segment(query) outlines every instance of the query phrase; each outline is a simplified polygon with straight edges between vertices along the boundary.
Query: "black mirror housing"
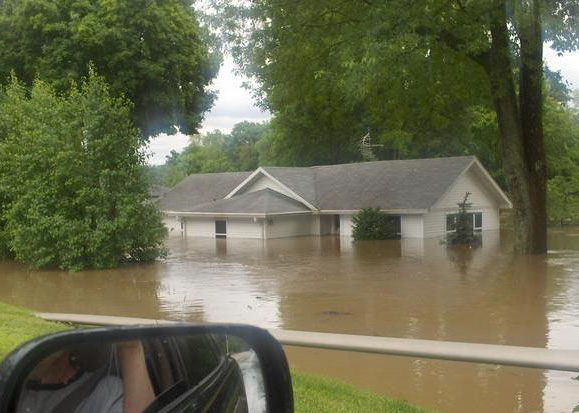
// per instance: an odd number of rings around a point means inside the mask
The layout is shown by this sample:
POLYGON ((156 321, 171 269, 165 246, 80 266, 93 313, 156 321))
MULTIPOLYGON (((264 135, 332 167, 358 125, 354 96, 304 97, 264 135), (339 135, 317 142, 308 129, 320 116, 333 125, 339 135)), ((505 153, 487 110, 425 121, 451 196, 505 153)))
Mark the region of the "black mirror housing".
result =
MULTIPOLYGON (((265 330, 252 326, 229 324, 171 324, 173 325, 122 327, 84 329, 66 331, 41 337, 24 344, 12 352, 0 365, 0 413, 17 411, 19 402, 32 373, 48 356, 72 347, 96 346, 103 348, 109 345, 139 341, 147 349, 151 348, 160 349, 166 359, 187 360, 187 348, 197 351, 196 345, 184 344, 193 337, 202 338, 211 345, 211 350, 222 356, 215 369, 197 384, 187 389, 182 380, 174 379, 185 389, 176 394, 177 384, 173 385, 161 394, 158 383, 154 383, 156 399, 145 411, 179 411, 188 403, 196 409, 202 410, 201 400, 208 400, 209 389, 221 389, 219 382, 230 376, 241 377, 239 365, 245 363, 235 358, 233 347, 240 354, 256 356, 257 360, 254 364, 258 366, 261 377, 260 385, 261 393, 265 400, 263 411, 280 413, 293 412, 293 394, 290 372, 285 354, 279 342, 265 330), (173 392, 176 396, 168 399, 173 392), (236 372, 229 374, 234 368, 236 372)), ((145 358, 149 373, 151 357, 145 358)), ((173 360, 169 365, 182 370, 173 360)))

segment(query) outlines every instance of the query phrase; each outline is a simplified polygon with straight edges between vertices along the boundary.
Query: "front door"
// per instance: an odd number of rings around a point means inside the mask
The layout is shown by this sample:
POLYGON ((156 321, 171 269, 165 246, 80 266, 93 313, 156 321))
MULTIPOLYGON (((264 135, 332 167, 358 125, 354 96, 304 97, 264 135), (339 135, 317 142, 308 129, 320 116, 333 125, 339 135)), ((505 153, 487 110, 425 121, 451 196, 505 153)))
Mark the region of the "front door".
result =
POLYGON ((216 238, 226 238, 227 232, 227 221, 225 220, 215 220, 215 234, 216 238))

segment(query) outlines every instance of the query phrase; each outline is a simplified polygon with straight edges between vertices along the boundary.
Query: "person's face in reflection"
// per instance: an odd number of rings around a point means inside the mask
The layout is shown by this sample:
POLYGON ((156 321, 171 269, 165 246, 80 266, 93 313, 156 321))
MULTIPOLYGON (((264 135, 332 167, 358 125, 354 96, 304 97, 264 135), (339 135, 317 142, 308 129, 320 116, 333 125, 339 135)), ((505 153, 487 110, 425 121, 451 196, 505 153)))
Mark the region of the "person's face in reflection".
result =
POLYGON ((42 384, 62 384, 67 382, 78 373, 78 368, 72 362, 72 355, 70 350, 63 350, 54 353, 43 359, 30 374, 29 380, 33 380, 38 381, 42 384))

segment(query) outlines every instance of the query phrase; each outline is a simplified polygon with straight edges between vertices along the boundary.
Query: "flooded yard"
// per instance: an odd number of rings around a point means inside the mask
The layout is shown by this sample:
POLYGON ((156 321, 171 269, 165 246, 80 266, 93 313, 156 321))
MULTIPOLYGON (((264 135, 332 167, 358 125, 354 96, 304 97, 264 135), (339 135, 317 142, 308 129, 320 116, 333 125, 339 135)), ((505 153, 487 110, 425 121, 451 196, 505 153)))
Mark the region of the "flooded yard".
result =
MULTIPOLYGON (((482 249, 447 248, 435 240, 408 240, 353 243, 349 240, 331 236, 272 240, 170 240, 171 255, 166 261, 146 266, 131 266, 109 271, 73 273, 49 271, 31 271, 13 262, 0 262, 0 301, 44 311, 85 313, 196 321, 252 323, 265 327, 313 331, 557 348, 579 349, 579 228, 550 231, 549 254, 545 257, 512 257, 509 233, 485 232, 482 249)), ((287 348, 290 364, 296 369, 329 376, 428 408, 451 412, 570 412, 579 402, 579 381, 572 380, 574 374, 539 370, 316 350, 287 348)))

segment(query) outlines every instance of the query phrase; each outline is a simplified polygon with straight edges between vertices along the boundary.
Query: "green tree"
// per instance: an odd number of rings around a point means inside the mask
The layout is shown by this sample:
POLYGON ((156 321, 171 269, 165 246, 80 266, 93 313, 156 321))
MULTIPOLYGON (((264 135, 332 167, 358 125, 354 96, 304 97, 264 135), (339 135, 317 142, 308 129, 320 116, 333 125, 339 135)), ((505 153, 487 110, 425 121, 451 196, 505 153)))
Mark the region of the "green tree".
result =
MULTIPOLYGON (((299 108, 300 84, 313 85, 314 92, 306 96, 315 98, 320 89, 316 84, 326 84, 331 92, 319 95, 334 102, 328 110, 348 108, 349 118, 365 123, 388 142, 390 135, 410 137, 427 149, 431 141, 435 152, 454 146, 457 133, 466 129, 470 108, 477 105, 491 108, 495 112, 503 170, 515 209, 517 251, 524 253, 544 253, 546 249, 546 187, 547 173, 543 131, 543 43, 549 40, 558 51, 575 50, 579 45, 579 6, 575 0, 559 0, 547 2, 540 0, 435 0, 374 2, 363 0, 338 2, 330 0, 288 2, 279 0, 268 0, 241 4, 213 0, 221 14, 217 21, 223 23, 223 32, 232 52, 244 72, 256 80, 264 105, 269 105, 276 118, 284 115, 284 104, 299 108)), ((325 117, 309 114, 309 118, 332 124, 325 117)), ((397 144, 399 138, 389 139, 397 144)))
POLYGON ((225 143, 225 150, 235 166, 236 170, 246 171, 256 169, 259 165, 259 154, 257 150, 256 145, 261 139, 270 125, 267 123, 257 123, 245 121, 235 124, 225 143))
POLYGON ((165 164, 160 168, 166 185, 173 186, 179 182, 188 175, 198 173, 209 173, 254 170, 260 163, 259 145, 270 126, 266 123, 256 123, 244 121, 235 125, 229 135, 217 130, 207 133, 198 141, 194 141, 180 153, 174 151, 168 156, 165 164))
POLYGON ((0 6, 0 82, 6 81, 12 69, 26 85, 31 85, 37 76, 48 82, 60 92, 67 91, 72 81, 79 81, 85 74, 90 61, 111 86, 113 95, 125 95, 134 102, 134 119, 146 137, 162 132, 174 133, 177 126, 183 133, 194 133, 200 124, 203 114, 212 104, 215 95, 207 88, 218 71, 219 59, 214 47, 210 49, 211 37, 200 25, 189 0, 5 0, 0 6))
POLYGON ((551 223, 558 224, 574 224, 579 223, 579 111, 573 107, 560 102, 549 96, 545 101, 544 124, 548 164, 549 164, 547 194, 548 218, 551 223))
POLYGON ((88 78, 62 96, 44 81, 35 81, 29 95, 25 86, 13 78, 7 87, 0 111, 0 123, 3 137, 0 142, 0 192, 6 201, 2 204, 1 217, 5 224, 1 237, 15 258, 34 267, 55 267, 75 270, 113 267, 124 261, 151 261, 163 253, 162 242, 165 231, 158 211, 148 200, 148 189, 142 171, 144 156, 141 146, 142 137, 131 121, 131 104, 125 99, 112 97, 105 81, 91 70, 88 78))
POLYGON ((481 242, 481 235, 474 232, 473 214, 469 211, 472 207, 472 203, 468 202, 468 199, 471 194, 470 192, 466 192, 462 202, 457 203, 458 211, 455 217, 455 231, 448 234, 445 241, 450 245, 474 245, 481 242))

